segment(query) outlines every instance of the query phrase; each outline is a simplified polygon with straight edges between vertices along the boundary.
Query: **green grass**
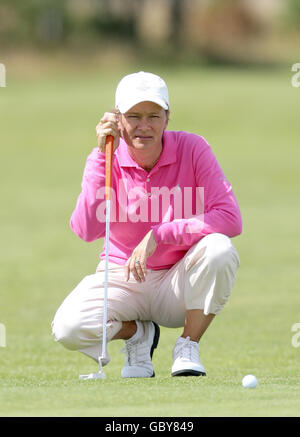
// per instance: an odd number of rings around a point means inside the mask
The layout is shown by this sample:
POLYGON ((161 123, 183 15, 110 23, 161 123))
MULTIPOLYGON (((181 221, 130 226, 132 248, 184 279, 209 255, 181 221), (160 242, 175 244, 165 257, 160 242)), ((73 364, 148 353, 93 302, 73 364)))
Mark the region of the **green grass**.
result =
POLYGON ((108 344, 112 361, 105 369, 106 381, 78 381, 78 374, 97 371, 97 365, 79 353, 68 351, 52 340, 50 325, 54 314, 63 299, 85 275, 94 272, 102 241, 88 244, 79 240, 69 229, 68 222, 79 192, 85 158, 95 144, 95 126, 102 113, 113 106, 113 97, 116 84, 125 71, 88 70, 82 67, 69 75, 65 70, 48 75, 22 78, 22 74, 7 77, 7 88, 0 88, 1 157, 0 170, 1 185, 0 322, 6 325, 7 346, 0 349, 0 416, 300 416, 300 349, 292 346, 292 324, 300 322, 299 305, 299 217, 299 147, 300 129, 299 120, 300 90, 291 87, 290 66, 280 71, 270 71, 190 68, 154 69, 168 81, 172 108, 169 129, 193 131, 202 135, 208 140, 227 176, 232 183, 241 207, 244 223, 244 233, 233 240, 241 257, 241 265, 231 299, 206 333, 200 347, 202 360, 207 370, 207 378, 170 378, 172 347, 180 331, 162 328, 160 344, 154 357, 156 378, 149 380, 121 380, 120 375, 123 357, 119 352, 123 342, 118 341, 108 344), (247 390, 241 386, 242 377, 249 372, 255 374, 260 382, 256 390, 247 390))

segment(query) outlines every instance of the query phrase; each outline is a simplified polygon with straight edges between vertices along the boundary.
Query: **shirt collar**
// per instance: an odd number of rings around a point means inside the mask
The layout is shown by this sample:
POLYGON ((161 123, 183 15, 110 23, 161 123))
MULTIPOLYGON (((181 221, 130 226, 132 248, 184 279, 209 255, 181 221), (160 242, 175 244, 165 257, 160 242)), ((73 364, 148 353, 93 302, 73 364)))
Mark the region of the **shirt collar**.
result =
MULTIPOLYGON (((160 167, 174 163, 177 161, 177 143, 175 140, 174 133, 169 131, 164 131, 163 136, 163 147, 162 152, 157 163, 156 162, 155 168, 160 167)), ((118 158, 119 165, 122 167, 134 167, 139 168, 139 166, 129 154, 128 151, 127 145, 124 139, 120 138, 120 143, 118 148, 115 152, 118 158)))

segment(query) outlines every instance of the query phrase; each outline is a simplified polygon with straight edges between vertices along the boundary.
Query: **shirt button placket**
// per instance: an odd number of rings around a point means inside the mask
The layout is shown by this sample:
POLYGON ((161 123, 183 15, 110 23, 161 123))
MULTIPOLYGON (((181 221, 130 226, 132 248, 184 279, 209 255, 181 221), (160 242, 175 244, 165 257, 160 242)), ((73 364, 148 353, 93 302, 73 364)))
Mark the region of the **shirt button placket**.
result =
POLYGON ((149 181, 150 183, 150 178, 148 177, 146 178, 147 192, 147 196, 150 197, 151 195, 151 189, 150 185, 149 181))

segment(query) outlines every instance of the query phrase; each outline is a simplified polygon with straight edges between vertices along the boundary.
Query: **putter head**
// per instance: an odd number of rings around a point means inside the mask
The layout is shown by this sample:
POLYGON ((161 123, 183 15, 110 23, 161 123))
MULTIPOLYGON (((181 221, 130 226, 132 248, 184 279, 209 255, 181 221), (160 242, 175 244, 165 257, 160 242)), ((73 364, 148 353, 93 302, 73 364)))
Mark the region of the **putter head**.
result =
POLYGON ((105 379, 106 376, 105 376, 104 372, 98 372, 96 373, 92 373, 84 375, 79 375, 79 379, 81 380, 98 379, 105 379))
POLYGON ((105 359, 105 355, 104 357, 100 356, 98 360, 99 364, 99 371, 96 373, 92 373, 84 375, 80 375, 79 378, 79 379, 83 380, 96 379, 105 379, 106 377, 104 371, 103 373, 102 364, 102 360, 105 359))

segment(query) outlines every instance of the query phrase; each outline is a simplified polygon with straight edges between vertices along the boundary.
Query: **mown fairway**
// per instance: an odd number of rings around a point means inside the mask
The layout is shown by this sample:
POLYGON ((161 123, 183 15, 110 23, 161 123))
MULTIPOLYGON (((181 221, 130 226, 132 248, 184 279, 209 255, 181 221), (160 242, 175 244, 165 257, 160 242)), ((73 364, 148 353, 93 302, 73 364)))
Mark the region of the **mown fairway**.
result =
POLYGON ((113 71, 76 69, 23 78, 21 73, 10 78, 8 71, 6 88, 0 88, 1 200, 1 219, 0 322, 6 326, 6 347, 0 347, 0 416, 300 416, 300 349, 292 346, 292 326, 300 320, 299 256, 300 222, 299 189, 300 89, 291 87, 290 65, 280 71, 270 71, 191 68, 152 68, 153 72, 162 75, 168 83, 172 104, 169 129, 191 131, 202 135, 208 140, 233 187, 240 203, 244 222, 244 233, 233 240, 241 257, 241 265, 230 301, 208 330, 200 347, 201 358, 207 370, 207 378, 170 378, 172 347, 181 330, 162 329, 160 344, 154 357, 156 377, 150 380, 123 380, 119 377, 124 357, 119 352, 123 343, 119 341, 108 344, 112 361, 105 371, 106 381, 78 381, 79 374, 98 370, 91 360, 76 352, 69 352, 53 341, 50 326, 54 313, 64 298, 84 276, 94 272, 102 241, 90 244, 82 242, 71 232, 68 223, 78 195, 86 156, 95 145, 95 126, 103 112, 112 108, 115 88, 120 78, 128 72, 148 68, 141 64, 131 69, 120 68, 113 71), (245 390, 241 384, 242 377, 249 373, 255 374, 260 382, 256 390, 245 390))

